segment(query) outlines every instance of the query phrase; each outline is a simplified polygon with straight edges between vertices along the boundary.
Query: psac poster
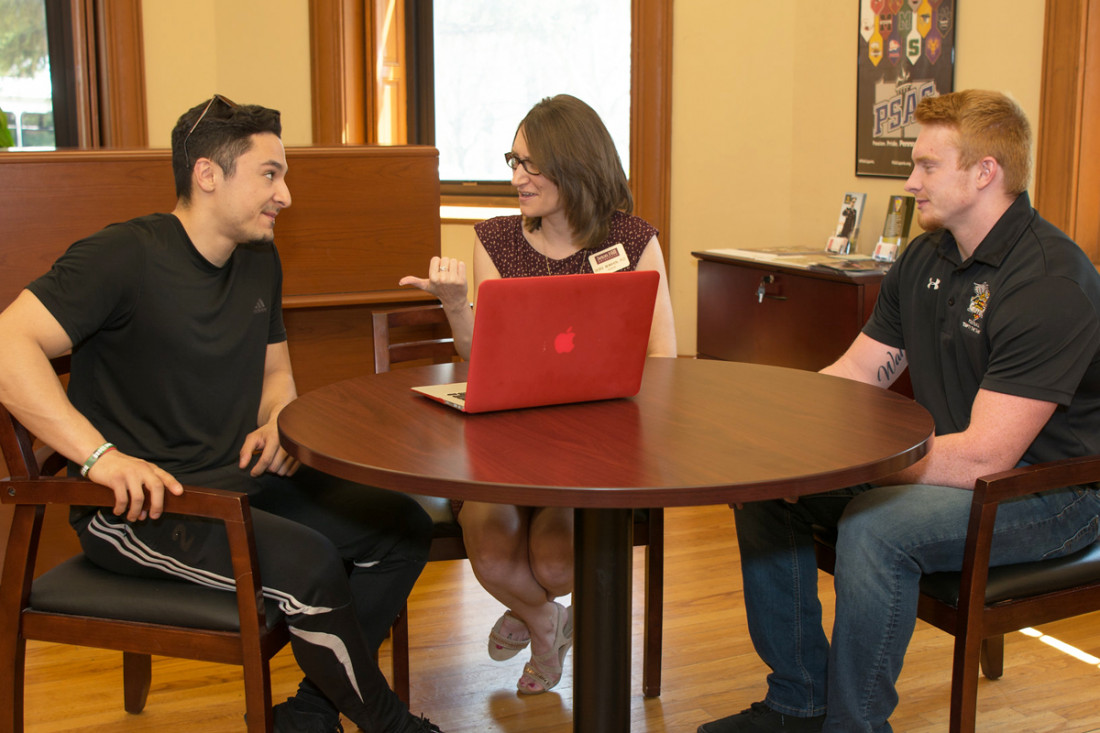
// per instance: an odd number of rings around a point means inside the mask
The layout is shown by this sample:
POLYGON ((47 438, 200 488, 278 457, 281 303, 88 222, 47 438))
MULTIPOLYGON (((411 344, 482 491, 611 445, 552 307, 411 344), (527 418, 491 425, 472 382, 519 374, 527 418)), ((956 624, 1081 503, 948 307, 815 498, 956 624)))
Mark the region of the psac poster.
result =
POLYGON ((856 175, 908 178, 912 168, 911 153, 919 128, 912 117, 917 104, 924 96, 945 94, 953 90, 955 10, 958 0, 860 0, 860 24, 857 75, 856 175))

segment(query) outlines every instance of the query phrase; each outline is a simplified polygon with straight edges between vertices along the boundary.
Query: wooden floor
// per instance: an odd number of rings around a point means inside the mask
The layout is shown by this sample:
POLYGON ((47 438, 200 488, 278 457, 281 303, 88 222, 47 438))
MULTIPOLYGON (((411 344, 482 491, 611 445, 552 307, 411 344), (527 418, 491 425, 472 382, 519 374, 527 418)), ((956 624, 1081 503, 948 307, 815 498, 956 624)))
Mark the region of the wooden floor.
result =
MULTIPOLYGON (((667 511, 664 682, 660 698, 644 699, 640 693, 640 616, 634 617, 634 681, 631 708, 633 732, 693 732, 700 723, 738 711, 763 697, 766 670, 753 653, 745 628, 731 512, 722 506, 667 511)), ((496 664, 485 653, 485 638, 501 607, 479 588, 466 562, 431 563, 410 599, 413 710, 427 715, 450 733, 570 731, 572 695, 570 654, 565 681, 550 693, 529 699, 513 692, 524 658, 496 664)), ((243 731, 243 692, 237 668, 155 657, 153 686, 145 712, 133 717, 122 710, 120 654, 37 643, 28 649, 26 705, 27 732, 82 731, 243 731)), ((1083 662, 1019 632, 1007 638, 1004 678, 979 684, 979 731, 1080 733, 1100 730, 1100 705, 1096 704, 1100 673, 1097 661, 1083 662)), ((898 733, 938 733, 946 729, 951 637, 919 623, 899 684, 901 702, 891 722, 898 733)), ((1100 657, 1100 613, 1044 627, 1043 633, 1100 657)), ((292 658, 286 650, 275 661, 273 695, 278 702, 292 693, 300 676, 292 658)), ((635 608, 641 607, 640 554, 635 556, 635 608)), ((822 578, 825 607, 832 607, 829 579, 822 578)), ((383 647, 383 669, 388 669, 388 649, 383 647)))

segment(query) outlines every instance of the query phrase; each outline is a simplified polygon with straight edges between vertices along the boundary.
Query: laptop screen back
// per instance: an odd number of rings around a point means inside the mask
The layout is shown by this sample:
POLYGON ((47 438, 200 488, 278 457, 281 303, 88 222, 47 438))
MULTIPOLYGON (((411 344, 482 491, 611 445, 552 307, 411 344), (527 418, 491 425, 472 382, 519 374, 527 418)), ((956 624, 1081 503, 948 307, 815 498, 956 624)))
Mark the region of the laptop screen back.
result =
POLYGON ((632 396, 638 392, 643 372, 659 276, 655 271, 626 272, 486 280, 480 286, 468 369, 465 411, 476 412, 632 396))

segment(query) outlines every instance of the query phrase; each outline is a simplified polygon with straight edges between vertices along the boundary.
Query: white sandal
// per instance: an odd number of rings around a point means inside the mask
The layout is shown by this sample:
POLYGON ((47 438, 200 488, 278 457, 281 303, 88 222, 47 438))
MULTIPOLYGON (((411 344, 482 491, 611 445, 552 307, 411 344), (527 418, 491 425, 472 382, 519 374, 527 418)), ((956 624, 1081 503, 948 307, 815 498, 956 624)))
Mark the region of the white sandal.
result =
POLYGON ((512 658, 529 645, 530 641, 529 631, 526 637, 514 637, 504 633, 503 628, 505 622, 509 619, 522 626, 526 629, 525 623, 509 611, 505 612, 497 621, 490 632, 488 643, 488 654, 494 661, 504 661, 512 658))
POLYGON ((564 659, 572 643, 573 625, 572 608, 566 609, 559 604, 555 603, 558 613, 555 636, 551 651, 538 655, 532 655, 531 660, 525 665, 523 674, 517 683, 517 688, 520 694, 540 694, 548 691, 559 683, 562 675, 564 659), (556 661, 556 671, 553 665, 556 661))

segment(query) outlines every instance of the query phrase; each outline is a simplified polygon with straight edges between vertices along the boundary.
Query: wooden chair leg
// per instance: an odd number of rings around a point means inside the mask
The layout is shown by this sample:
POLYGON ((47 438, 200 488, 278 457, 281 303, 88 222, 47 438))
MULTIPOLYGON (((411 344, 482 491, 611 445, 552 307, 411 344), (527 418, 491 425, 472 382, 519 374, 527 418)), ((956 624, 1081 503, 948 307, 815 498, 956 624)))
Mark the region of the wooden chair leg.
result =
POLYGON ((274 720, 271 693, 270 664, 260 656, 249 656, 243 665, 246 711, 246 726, 248 733, 269 733, 273 732, 274 720))
POLYGON ((981 645, 980 660, 980 666, 985 677, 992 680, 998 679, 1003 675, 1004 657, 1004 635, 984 638, 981 645))
POLYGON ((0 641, 0 691, 0 731, 12 731, 12 733, 23 733, 23 705, 25 662, 25 649, 26 641, 18 635, 17 630, 4 628, 2 632, 6 638, 0 641))
POLYGON ((966 633, 966 628, 957 630, 955 639, 952 670, 949 727, 949 733, 975 733, 976 725, 976 702, 980 664, 979 660, 981 644, 981 640, 966 633))
POLYGON ((649 513, 649 541, 646 548, 645 573, 645 597, 643 651, 643 694, 647 697, 660 696, 661 688, 663 636, 663 605, 664 517, 663 508, 650 508, 649 513))
POLYGON ((408 609, 406 604, 395 620, 392 629, 392 655, 393 689, 396 694, 407 707, 410 703, 409 637, 407 613, 408 609))
POLYGON ((124 706, 127 712, 133 714, 141 713, 145 706, 151 683, 151 655, 123 652, 124 706))

